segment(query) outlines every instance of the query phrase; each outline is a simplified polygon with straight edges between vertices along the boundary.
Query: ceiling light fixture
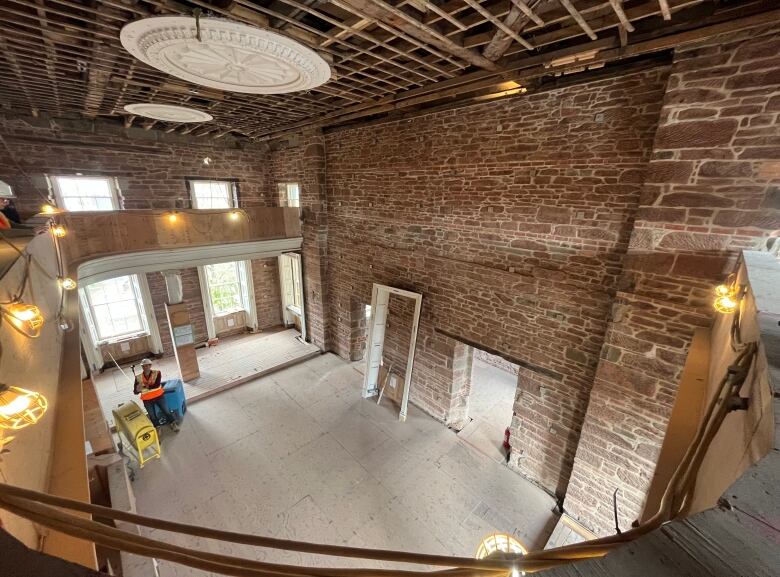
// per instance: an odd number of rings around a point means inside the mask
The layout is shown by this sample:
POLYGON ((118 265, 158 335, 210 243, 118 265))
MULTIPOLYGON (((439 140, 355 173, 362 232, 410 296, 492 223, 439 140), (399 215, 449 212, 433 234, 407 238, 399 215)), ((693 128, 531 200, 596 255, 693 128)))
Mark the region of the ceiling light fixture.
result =
POLYGON ((257 94, 279 94, 307 90, 327 82, 331 76, 330 66, 322 57, 296 40, 271 31, 220 18, 195 18, 183 16, 158 16, 135 21, 123 27, 120 34, 120 42, 130 54, 147 64, 170 75, 195 84, 227 91, 257 94))

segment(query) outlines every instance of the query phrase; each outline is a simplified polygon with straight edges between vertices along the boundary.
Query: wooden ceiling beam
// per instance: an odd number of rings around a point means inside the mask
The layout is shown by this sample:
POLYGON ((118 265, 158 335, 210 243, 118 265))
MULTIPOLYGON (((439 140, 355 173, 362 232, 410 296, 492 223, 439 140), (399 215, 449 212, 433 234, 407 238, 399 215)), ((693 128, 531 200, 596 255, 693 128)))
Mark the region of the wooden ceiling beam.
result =
POLYGON ((422 41, 430 44, 476 66, 489 70, 498 70, 497 65, 485 58, 480 54, 464 47, 437 31, 427 26, 420 21, 387 3, 383 0, 345 0, 345 4, 366 13, 372 17, 412 36, 422 41))
MULTIPOLYGON (((446 70, 429 63, 415 55, 391 45, 390 43, 381 40, 372 34, 366 33, 360 28, 350 27, 343 23, 313 8, 308 8, 308 12, 317 17, 341 29, 370 42, 410 59, 434 70, 440 74, 449 77, 452 75, 446 70)), ((426 80, 435 81, 436 78, 408 67, 404 67, 407 71, 419 75, 426 80)), ((280 0, 285 3, 297 8, 302 6, 296 0, 280 0)), ((372 19, 359 16, 359 22, 374 23, 372 19)), ((402 64, 394 63, 398 66, 404 66, 402 64)))
POLYGON ((611 5, 621 24, 622 28, 629 32, 633 32, 635 29, 631 22, 628 19, 622 5, 622 0, 609 0, 611 5))
POLYGON ((468 29, 465 25, 452 15, 432 2, 425 0, 421 0, 422 5, 442 18, 454 26, 458 29, 462 31, 466 31, 468 29))
POLYGON ((596 56, 587 64, 605 63, 662 51, 697 42, 716 35, 758 26, 774 19, 780 19, 780 8, 747 16, 720 21, 725 14, 712 18, 715 22, 697 28, 656 37, 651 33, 635 38, 635 42, 622 48, 615 38, 605 38, 581 45, 552 51, 545 54, 528 56, 506 64, 503 71, 499 73, 483 71, 466 75, 434 86, 415 90, 387 99, 376 101, 371 106, 367 103, 322 117, 312 122, 298 123, 273 132, 254 136, 260 140, 267 140, 281 137, 296 132, 305 127, 323 127, 414 105, 422 101, 434 101, 441 95, 450 96, 473 92, 476 85, 484 88, 485 84, 498 78, 505 79, 518 78, 526 81, 549 74, 548 63, 556 59, 588 51, 595 51, 596 56), (453 85, 444 88, 447 83, 453 85))
POLYGON ((597 36, 577 9, 572 4, 569 0, 558 0, 567 10, 580 27, 588 36, 592 40, 596 40, 597 36))
POLYGON ((512 29, 506 25, 498 18, 494 16, 477 2, 476 0, 463 0, 471 7, 505 34, 528 50, 533 50, 534 46, 523 38, 512 29))
POLYGON ((545 26, 544 21, 537 15, 533 11, 523 0, 511 0, 512 4, 520 10, 523 14, 537 25, 541 27, 545 26))
MULTIPOLYGON (((512 38, 500 29, 494 33, 488 45, 483 50, 483 56, 492 61, 497 61, 505 54, 512 44, 512 38)), ((516 4, 514 2, 504 22, 505 26, 514 31, 518 32, 524 28, 532 20, 525 10, 516 4)), ((539 4, 539 0, 532 0, 535 7, 539 4)), ((530 12, 530 8, 523 2, 520 3, 530 12)), ((537 20, 541 21, 537 15, 537 20)))
POLYGON ((365 12, 353 5, 348 4, 346 1, 338 0, 330 0, 331 4, 342 8, 358 16, 375 22, 377 26, 390 33, 390 37, 396 37, 408 42, 414 46, 425 50, 437 57, 461 69, 466 67, 435 48, 420 41, 416 38, 405 33, 381 21, 371 17, 365 12))
MULTIPOLYGON (((118 51, 109 44, 96 37, 93 42, 92 54, 87 72, 87 87, 84 102, 84 113, 89 119, 97 116, 102 106, 106 90, 116 63, 118 51), (97 68, 94 64, 97 58, 101 58, 104 62, 108 61, 110 66, 97 68)), ((109 21, 111 16, 118 15, 117 9, 107 7, 96 15, 95 26, 101 26, 109 21)))
MULTIPOLYGON (((547 32, 538 33, 534 35, 534 41, 538 48, 568 41, 583 34, 581 27, 576 22, 571 25, 547 32)), ((640 20, 655 17, 661 15, 658 5, 654 0, 625 10, 628 20, 634 24, 640 20)), ((620 22, 609 4, 604 6, 604 15, 593 17, 589 22, 589 26, 595 31, 600 31, 620 26, 620 22)), ((689 8, 706 2, 706 0, 672 0, 676 9, 689 8)), ((520 52, 513 47, 507 51, 507 57, 520 52)), ((570 21, 568 14, 565 20, 570 21)))
POLYGON ((671 11, 667 0, 658 0, 659 7, 663 16, 663 19, 668 21, 671 20, 671 11))

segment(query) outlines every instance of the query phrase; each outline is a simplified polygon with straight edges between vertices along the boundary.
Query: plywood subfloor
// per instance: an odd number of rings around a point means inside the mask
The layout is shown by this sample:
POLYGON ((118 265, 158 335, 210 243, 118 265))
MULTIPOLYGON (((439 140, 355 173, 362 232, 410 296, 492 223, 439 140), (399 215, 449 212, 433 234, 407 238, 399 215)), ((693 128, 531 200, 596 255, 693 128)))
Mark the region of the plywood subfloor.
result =
MULTIPOLYGON (((224 529, 314 542, 472 556, 483 536, 497 530, 516 534, 529 547, 542 547, 554 525, 553 499, 512 471, 461 441, 454 432, 411 405, 406 423, 397 421, 397 408, 361 398, 362 376, 354 366, 329 353, 203 400, 190 408, 179 433, 162 430, 162 458, 139 471, 133 485, 139 513, 224 529)), ((315 564, 321 566, 356 566, 356 561, 211 543, 205 540, 174 537, 152 529, 147 535, 208 550, 270 561, 315 564)), ((160 577, 200 576, 208 574, 161 561, 160 577)), ((367 563, 372 566, 391 567, 390 563, 367 563)))
MULTIPOLYGON (((238 382, 263 374, 278 367, 317 355, 320 351, 316 346, 302 342, 296 338, 299 334, 293 328, 269 333, 247 334, 221 339, 218 346, 198 349, 197 354, 201 374, 199 378, 185 382, 184 388, 188 406, 194 401, 215 393, 238 382)), ((131 380, 115 368, 94 377, 95 386, 107 421, 113 427, 112 409, 122 403, 132 400, 140 402, 133 393, 131 380)), ((167 357, 155 361, 155 368, 161 370, 163 380, 181 378, 175 358, 167 357)), ((127 375, 132 374, 128 366, 122 366, 127 375)))

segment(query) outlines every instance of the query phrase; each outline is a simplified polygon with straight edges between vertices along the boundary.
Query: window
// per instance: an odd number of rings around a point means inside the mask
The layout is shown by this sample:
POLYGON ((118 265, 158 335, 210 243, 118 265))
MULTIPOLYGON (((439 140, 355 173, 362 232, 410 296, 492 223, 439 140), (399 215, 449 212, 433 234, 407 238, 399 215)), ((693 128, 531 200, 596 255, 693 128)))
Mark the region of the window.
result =
POLYGON ((280 183, 278 187, 279 188, 280 202, 282 206, 295 207, 300 207, 300 191, 298 183, 280 183))
POLYGON ((195 180, 189 181, 193 209, 214 209, 231 208, 236 206, 236 199, 234 183, 227 181, 200 181, 195 180))
POLYGON ((223 315, 242 310, 248 310, 248 298, 246 266, 244 262, 230 262, 204 266, 212 310, 215 315, 223 315))
POLYGON ((140 291, 138 277, 134 274, 110 279, 92 284, 80 290, 80 294, 86 319, 94 338, 95 343, 100 343, 149 332, 140 291))
POLYGON ((51 180, 54 194, 59 207, 71 211, 102 211, 117 210, 121 208, 115 183, 112 178, 102 177, 67 176, 53 176, 51 180))

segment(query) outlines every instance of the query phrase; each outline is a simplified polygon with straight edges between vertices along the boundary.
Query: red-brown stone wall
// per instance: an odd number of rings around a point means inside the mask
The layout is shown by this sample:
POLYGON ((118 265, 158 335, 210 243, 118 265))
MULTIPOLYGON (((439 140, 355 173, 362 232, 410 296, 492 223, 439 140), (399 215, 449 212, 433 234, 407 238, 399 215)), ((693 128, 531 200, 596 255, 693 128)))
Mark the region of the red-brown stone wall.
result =
POLYGON ((281 298, 280 282, 277 257, 262 259, 255 259, 251 261, 253 282, 256 304, 258 328, 264 329, 282 325, 281 298))
MULTIPOLYGON (((331 324, 328 317, 328 233, 327 218, 325 142, 321 131, 314 130, 306 132, 289 145, 272 152, 269 164, 269 195, 274 196, 279 204, 278 183, 297 182, 300 186, 300 200, 303 242, 302 248, 304 295, 308 338, 323 350, 331 350, 331 324)), ((339 324, 339 329, 345 332, 348 340, 350 332, 350 311, 348 307, 345 316, 345 322, 339 324)), ((349 359, 349 352, 341 356, 349 359)))
POLYGON ((619 487, 621 527, 626 528, 641 512, 663 438, 694 328, 711 324, 713 289, 732 270, 740 249, 754 247, 771 235, 780 235, 780 37, 777 25, 720 37, 676 53, 627 259, 596 377, 565 504, 569 513, 599 534, 613 533, 612 492, 619 487))
POLYGON ((659 68, 629 75, 403 121, 334 132, 326 135, 328 202, 328 239, 333 349, 346 358, 350 351, 349 309, 353 296, 368 302, 374 281, 423 293, 424 297, 411 398, 432 415, 455 425, 463 417, 468 383, 453 386, 453 368, 465 364, 455 336, 526 362, 513 430, 514 464, 525 474, 552 491, 564 491, 634 216, 666 82, 667 69, 659 68))
MULTIPOLYGON (((208 340, 208 335, 197 268, 186 268, 181 270, 183 297, 183 302, 187 304, 191 323, 193 327, 193 339, 196 344, 202 343, 208 340)), ((163 346, 163 356, 170 356, 174 354, 172 343, 172 338, 166 315, 165 304, 167 300, 167 289, 163 274, 159 272, 146 273, 155 315, 163 346)))
POLYGON ((268 154, 256 146, 246 150, 207 139, 198 139, 139 128, 123 129, 114 125, 79 121, 51 121, 40 119, 23 119, 0 115, 0 134, 13 153, 13 160, 4 146, 0 146, 0 179, 10 184, 19 198, 18 209, 27 212, 37 212, 48 192, 45 175, 83 174, 117 177, 125 209, 159 209, 186 208, 191 206, 186 180, 191 177, 209 179, 238 179, 239 201, 242 206, 277 205, 276 196, 268 187, 268 154), (212 161, 207 167, 202 163, 206 156, 212 161))

